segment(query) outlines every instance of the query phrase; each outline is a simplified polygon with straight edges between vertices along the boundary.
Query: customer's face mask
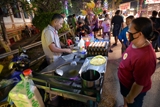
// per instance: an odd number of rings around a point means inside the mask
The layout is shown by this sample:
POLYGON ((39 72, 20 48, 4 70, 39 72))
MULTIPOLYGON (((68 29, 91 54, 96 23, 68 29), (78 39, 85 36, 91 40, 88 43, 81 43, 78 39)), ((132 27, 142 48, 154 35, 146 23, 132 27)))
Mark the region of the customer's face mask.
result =
POLYGON ((133 41, 133 40, 138 38, 139 36, 135 38, 134 37, 133 35, 139 32, 132 33, 128 31, 128 40, 129 42, 133 41))

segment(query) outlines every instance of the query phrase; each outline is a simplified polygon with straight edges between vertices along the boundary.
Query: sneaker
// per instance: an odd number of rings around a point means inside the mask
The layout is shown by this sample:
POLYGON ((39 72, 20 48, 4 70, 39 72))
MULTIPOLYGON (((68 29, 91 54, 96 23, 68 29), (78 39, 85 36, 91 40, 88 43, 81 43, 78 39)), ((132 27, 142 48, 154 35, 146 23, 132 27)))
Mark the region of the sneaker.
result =
POLYGON ((114 51, 110 49, 109 52, 112 53, 114 51))

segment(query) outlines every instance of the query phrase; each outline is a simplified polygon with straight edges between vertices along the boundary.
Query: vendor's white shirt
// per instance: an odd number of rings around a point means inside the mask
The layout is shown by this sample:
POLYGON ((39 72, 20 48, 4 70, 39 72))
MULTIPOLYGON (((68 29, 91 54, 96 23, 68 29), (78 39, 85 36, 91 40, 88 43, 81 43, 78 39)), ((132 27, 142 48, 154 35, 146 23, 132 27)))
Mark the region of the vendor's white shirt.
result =
POLYGON ((54 43, 56 47, 61 48, 60 43, 60 42, 59 38, 58 33, 52 26, 48 25, 42 32, 41 39, 42 43, 42 47, 44 52, 46 56, 46 58, 49 64, 57 60, 61 55, 61 53, 57 53, 53 52, 49 49, 49 45, 53 43, 54 43))
POLYGON ((102 33, 109 32, 110 32, 110 26, 111 28, 110 24, 110 20, 108 19, 107 19, 103 21, 101 26, 104 28, 104 32, 102 33))

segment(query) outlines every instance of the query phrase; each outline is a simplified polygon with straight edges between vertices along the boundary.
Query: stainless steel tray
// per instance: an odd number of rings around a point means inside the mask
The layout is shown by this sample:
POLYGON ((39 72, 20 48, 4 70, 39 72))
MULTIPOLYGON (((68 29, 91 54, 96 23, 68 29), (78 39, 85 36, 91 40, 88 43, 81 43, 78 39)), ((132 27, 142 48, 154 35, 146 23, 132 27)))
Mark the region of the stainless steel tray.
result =
POLYGON ((85 72, 86 70, 91 69, 98 71, 100 73, 105 73, 106 71, 106 69, 108 57, 105 56, 106 60, 107 61, 103 64, 98 66, 92 65, 90 64, 90 60, 94 57, 87 57, 84 62, 79 72, 80 75, 82 73, 80 72, 85 72))

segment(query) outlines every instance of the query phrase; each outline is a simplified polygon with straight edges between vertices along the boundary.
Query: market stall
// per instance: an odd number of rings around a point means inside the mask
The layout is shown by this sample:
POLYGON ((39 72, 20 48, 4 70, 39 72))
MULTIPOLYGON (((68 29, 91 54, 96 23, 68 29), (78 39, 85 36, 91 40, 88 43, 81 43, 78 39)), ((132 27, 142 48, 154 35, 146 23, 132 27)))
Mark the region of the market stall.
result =
MULTIPOLYGON (((105 56, 99 55, 91 55, 85 54, 87 55, 82 57, 81 53, 79 51, 63 56, 60 57, 56 62, 51 64, 44 69, 39 73, 34 73, 34 78, 32 78, 39 89, 43 89, 50 96, 52 96, 50 100, 52 100, 56 98, 56 96, 60 96, 64 98, 71 99, 72 99, 72 104, 73 106, 73 102, 78 101, 79 103, 74 103, 74 107, 78 107, 79 104, 80 103, 83 104, 83 107, 97 107, 99 102, 101 101, 101 97, 104 78, 104 75, 106 71, 107 63, 107 53, 105 56)), ((97 46, 95 47, 90 47, 90 51, 95 51, 96 48, 98 49, 98 44, 94 43, 91 43, 97 46)), ((105 47, 107 51, 107 41, 105 47)), ((99 44, 100 46, 100 41, 99 44)))

